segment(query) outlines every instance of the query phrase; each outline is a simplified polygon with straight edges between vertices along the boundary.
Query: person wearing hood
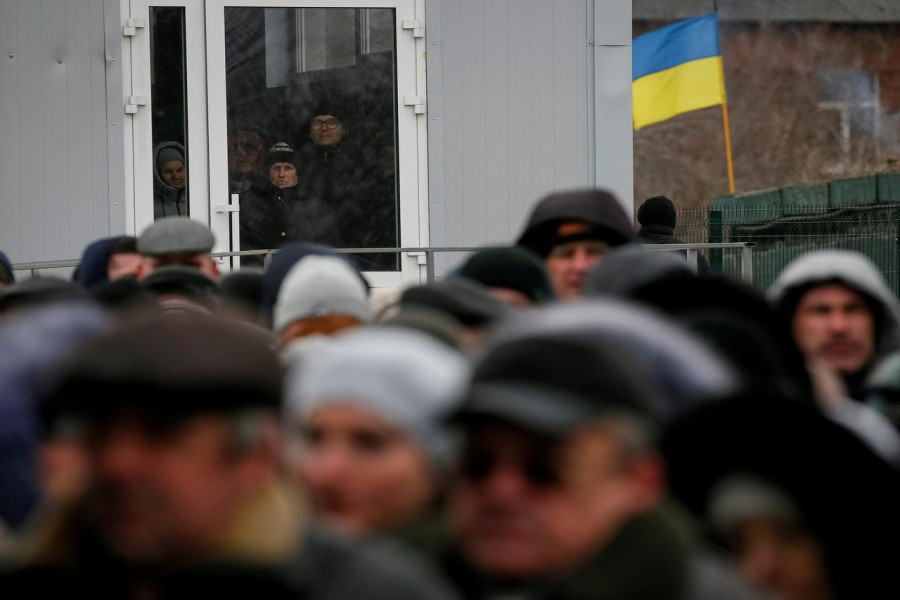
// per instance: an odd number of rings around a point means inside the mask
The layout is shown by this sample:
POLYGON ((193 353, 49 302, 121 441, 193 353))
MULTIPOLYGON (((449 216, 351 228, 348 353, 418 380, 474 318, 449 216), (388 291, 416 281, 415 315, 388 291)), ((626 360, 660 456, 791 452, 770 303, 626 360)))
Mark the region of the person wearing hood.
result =
POLYGON ((0 292, 4 291, 4 288, 15 283, 15 278, 12 266, 12 264, 6 255, 2 252, 0 252, 0 292))
MULTIPOLYGON (((656 196, 648 199, 639 207, 637 214, 637 220, 641 226, 636 233, 641 243, 656 244, 681 244, 686 243, 675 236, 674 231, 677 220, 677 213, 673 201, 664 196, 656 196)), ((706 275, 711 272, 709 265, 705 257, 698 253, 697 258, 697 274, 706 275)), ((686 256, 686 251, 681 253, 686 256)))
POLYGON ((86 247, 82 255, 81 260, 73 275, 73 281, 80 284, 86 289, 91 290, 126 277, 135 277, 141 261, 141 257, 137 250, 137 239, 131 236, 114 236, 94 241, 86 247))
POLYGON ((635 240, 635 235, 630 221, 617 198, 610 192, 598 189, 586 189, 573 191, 552 193, 541 200, 533 210, 516 245, 529 249, 543 259, 557 298, 561 301, 569 301, 581 297, 585 277, 590 268, 598 264, 607 250, 635 240))
POLYGON ((188 210, 186 180, 186 168, 184 147, 176 141, 168 141, 157 144, 154 149, 154 219, 172 216, 188 216, 188 210))
POLYGON ((812 373, 820 373, 819 382, 826 381, 829 375, 837 377, 845 389, 845 396, 861 401, 865 395, 865 378, 875 364, 888 353, 898 348, 898 335, 900 331, 900 306, 873 263, 861 253, 838 250, 828 250, 807 253, 794 260, 784 269, 767 292, 784 324, 791 332, 812 373))

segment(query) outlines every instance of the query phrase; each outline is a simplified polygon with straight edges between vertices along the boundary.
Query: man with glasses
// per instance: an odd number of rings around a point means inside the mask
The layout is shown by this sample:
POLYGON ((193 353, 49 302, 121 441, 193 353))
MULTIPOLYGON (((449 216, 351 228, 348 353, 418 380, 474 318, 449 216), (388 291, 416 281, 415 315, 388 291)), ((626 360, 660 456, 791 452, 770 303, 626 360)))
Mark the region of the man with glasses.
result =
POLYGON ((603 345, 575 334, 544 331, 513 335, 491 347, 475 370, 463 407, 452 420, 462 428, 464 443, 457 479, 449 496, 457 548, 444 553, 440 561, 467 598, 694 598, 712 590, 706 581, 699 581, 690 545, 662 506, 666 488, 663 461, 654 448, 656 424, 648 378, 622 347, 609 343, 603 345))

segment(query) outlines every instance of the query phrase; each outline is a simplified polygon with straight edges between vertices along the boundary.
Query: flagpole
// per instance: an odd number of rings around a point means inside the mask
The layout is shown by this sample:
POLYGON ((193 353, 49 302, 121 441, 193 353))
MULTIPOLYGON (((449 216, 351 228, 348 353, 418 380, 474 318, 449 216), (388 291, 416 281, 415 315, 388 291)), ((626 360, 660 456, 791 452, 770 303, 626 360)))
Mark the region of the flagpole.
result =
POLYGON ((727 172, 728 177, 729 193, 733 195, 735 191, 733 161, 731 144, 730 125, 728 110, 727 105, 727 100, 724 100, 722 104, 723 123, 726 154, 727 172))

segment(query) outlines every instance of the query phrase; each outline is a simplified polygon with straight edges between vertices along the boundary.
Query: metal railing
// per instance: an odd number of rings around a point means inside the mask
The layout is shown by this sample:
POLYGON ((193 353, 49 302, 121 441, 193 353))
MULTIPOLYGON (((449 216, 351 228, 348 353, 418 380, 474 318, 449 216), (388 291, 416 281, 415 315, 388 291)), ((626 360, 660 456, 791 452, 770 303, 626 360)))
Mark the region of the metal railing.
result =
MULTIPOLYGON (((688 264, 696 273, 699 251, 706 250, 740 249, 740 276, 743 280, 753 283, 753 250, 755 242, 744 242, 664 244, 645 244, 641 247, 650 251, 686 251, 688 264)), ((411 257, 417 257, 425 267, 427 282, 435 282, 435 255, 441 253, 470 253, 485 249, 486 246, 473 247, 467 246, 457 247, 409 247, 387 248, 341 248, 335 250, 347 254, 404 253, 411 257)), ((12 265, 14 271, 30 271, 32 277, 40 277, 39 271, 77 267, 81 259, 62 259, 64 260, 39 261, 16 263, 12 265)), ((214 258, 253 256, 263 256, 266 265, 277 250, 271 249, 212 253, 214 258)))

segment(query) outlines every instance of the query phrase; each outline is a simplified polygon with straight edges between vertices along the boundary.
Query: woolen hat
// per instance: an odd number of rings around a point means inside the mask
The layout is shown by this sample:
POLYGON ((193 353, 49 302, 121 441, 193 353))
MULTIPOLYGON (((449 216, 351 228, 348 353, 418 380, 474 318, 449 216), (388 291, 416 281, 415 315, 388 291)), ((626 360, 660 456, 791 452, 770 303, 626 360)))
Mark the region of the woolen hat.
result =
POLYGON ((118 411, 134 411, 147 416, 178 419, 202 413, 225 413, 246 409, 277 410, 280 405, 282 372, 278 359, 270 347, 243 324, 197 313, 163 314, 156 312, 132 318, 84 347, 66 371, 58 388, 52 396, 58 413, 101 418, 118 411))
POLYGON ((173 161, 179 161, 184 162, 184 157, 181 151, 177 148, 173 146, 167 146, 160 149, 157 155, 157 159, 156 163, 159 170, 163 169, 166 163, 173 161))
POLYGON ((401 429, 425 449, 428 456, 439 466, 446 466, 452 458, 450 441, 442 426, 445 418, 459 405, 469 372, 468 363, 459 352, 423 333, 394 327, 371 326, 356 329, 332 338, 327 345, 316 347, 315 351, 300 356, 288 379, 286 416, 292 427, 323 406, 349 403, 366 409, 401 429))
POLYGON ((674 228, 676 224, 677 216, 674 204, 670 199, 664 196, 657 196, 647 199, 640 207, 637 214, 637 219, 640 224, 644 226, 655 225, 662 225, 674 228))
POLYGON ((268 150, 265 161, 266 166, 270 167, 275 164, 281 162, 289 163, 298 168, 297 154, 291 145, 286 142, 278 142, 268 150))
POLYGON ((160 218, 142 232, 137 243, 137 251, 144 256, 189 255, 205 254, 211 252, 215 243, 215 238, 208 226, 185 217, 172 217, 160 218))
POLYGON ((280 289, 274 309, 274 329, 279 332, 294 321, 328 315, 346 315, 356 317, 362 321, 369 321, 372 317, 372 312, 367 299, 367 290, 354 270, 343 258, 332 256, 311 255, 304 258, 294 265, 288 273, 280 289))
POLYGON ((584 240, 596 240, 605 242, 612 246, 617 246, 636 239, 631 222, 617 198, 611 192, 599 189, 586 189, 550 194, 542 199, 534 209, 516 245, 525 247, 545 258, 555 246, 565 243, 584 240), (582 227, 572 227, 572 223, 582 224, 582 227))
POLYGON ((509 247, 487 248, 474 253, 453 275, 475 281, 489 288, 505 288, 520 292, 536 304, 551 300, 555 295, 545 268, 542 262, 534 253, 523 247, 513 246, 509 247))

